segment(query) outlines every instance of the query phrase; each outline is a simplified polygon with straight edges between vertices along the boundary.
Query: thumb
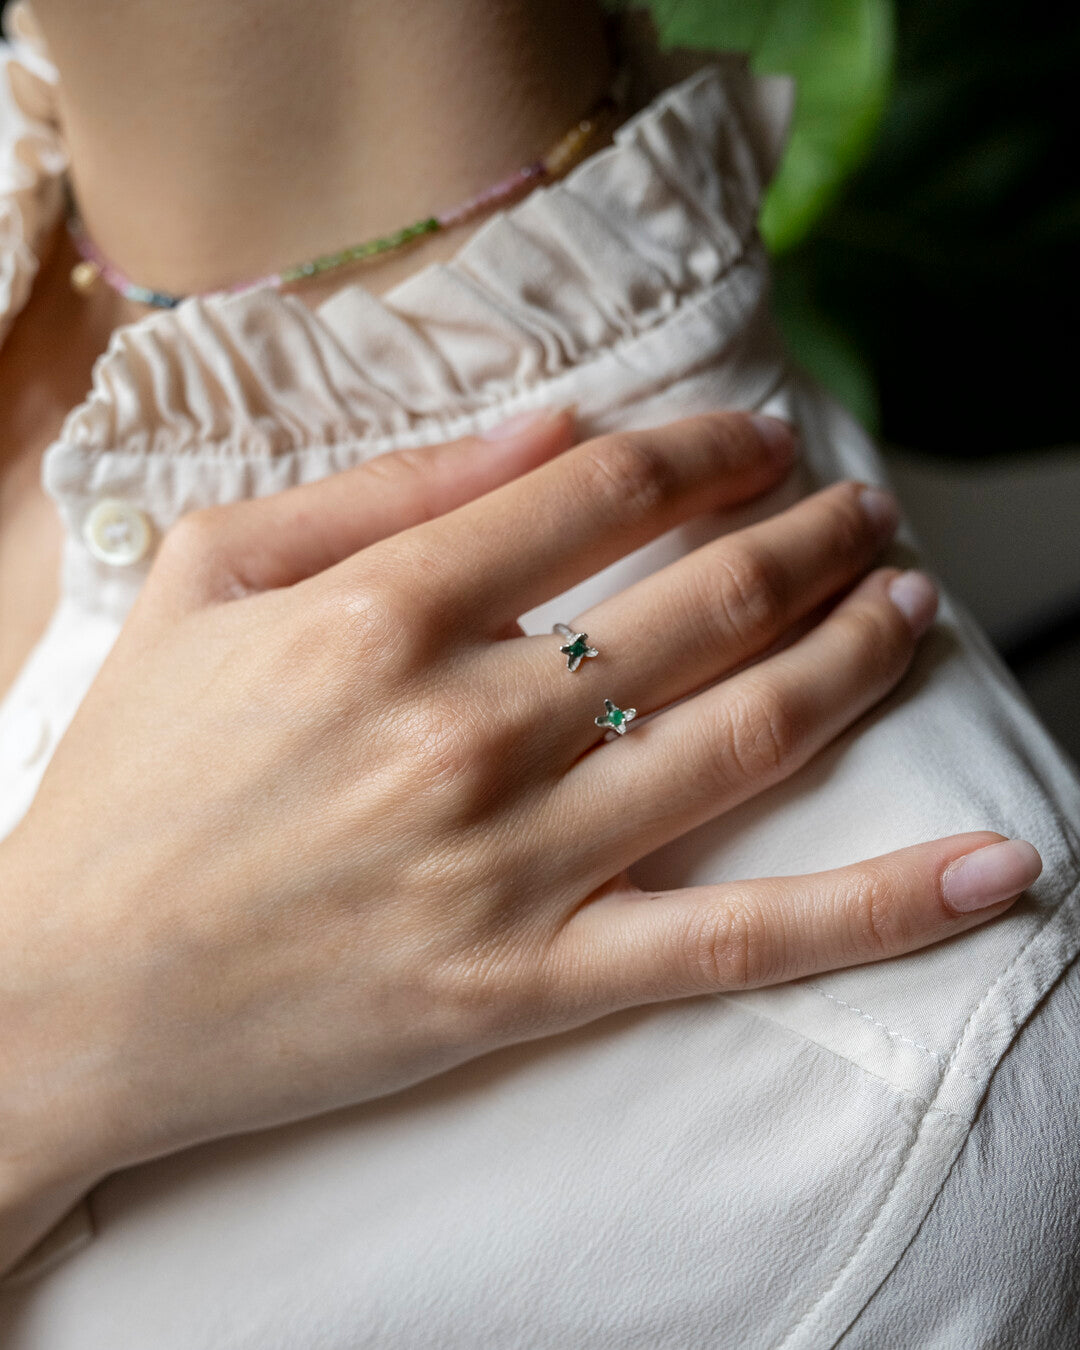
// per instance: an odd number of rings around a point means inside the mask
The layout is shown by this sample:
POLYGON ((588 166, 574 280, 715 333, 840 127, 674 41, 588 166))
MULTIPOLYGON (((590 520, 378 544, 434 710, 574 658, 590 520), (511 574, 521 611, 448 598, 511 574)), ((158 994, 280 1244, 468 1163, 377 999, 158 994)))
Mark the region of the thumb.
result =
POLYGON ((445 513, 510 481, 569 448, 576 440, 572 409, 523 415, 480 435, 424 447, 390 452, 324 480, 287 489, 268 497, 200 510, 183 517, 166 536, 159 555, 158 570, 169 570, 175 583, 187 591, 186 602, 197 604, 294 584, 395 533, 445 513))

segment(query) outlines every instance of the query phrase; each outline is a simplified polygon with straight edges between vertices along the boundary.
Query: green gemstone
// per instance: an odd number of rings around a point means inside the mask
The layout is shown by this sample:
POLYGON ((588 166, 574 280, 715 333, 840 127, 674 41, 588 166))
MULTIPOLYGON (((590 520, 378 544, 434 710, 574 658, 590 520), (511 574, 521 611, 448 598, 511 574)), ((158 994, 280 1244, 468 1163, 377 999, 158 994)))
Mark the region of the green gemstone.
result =
POLYGON ((577 670, 584 659, 598 656, 598 651, 589 645, 586 633, 574 634, 568 629, 563 634, 570 639, 566 644, 560 647, 560 651, 568 658, 567 662, 568 668, 572 672, 577 670))
POLYGON ((625 720, 625 714, 621 709, 613 708, 608 715, 608 720, 612 727, 617 727, 623 724, 625 720))

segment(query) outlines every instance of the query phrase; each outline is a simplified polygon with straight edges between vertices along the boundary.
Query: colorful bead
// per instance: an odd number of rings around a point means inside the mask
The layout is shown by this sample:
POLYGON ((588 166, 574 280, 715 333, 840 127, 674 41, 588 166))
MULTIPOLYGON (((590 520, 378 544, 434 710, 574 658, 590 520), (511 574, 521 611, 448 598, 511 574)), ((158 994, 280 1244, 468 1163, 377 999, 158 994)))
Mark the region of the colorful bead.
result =
POLYGON ((83 259, 71 269, 70 279, 73 289, 82 294, 88 293, 101 274, 101 270, 95 262, 83 259))
MULTIPOLYGON (((567 172, 581 157, 602 124, 618 108, 614 95, 607 95, 591 113, 568 132, 547 154, 455 207, 369 241, 283 269, 260 278, 221 288, 232 295, 263 287, 279 287, 309 279, 348 264, 364 261, 407 246, 424 237, 464 223, 476 216, 513 200, 539 181, 553 179, 567 172)), ((90 239, 72 208, 68 220, 69 233, 83 260, 72 269, 71 286, 82 293, 88 292, 99 276, 126 298, 157 308, 173 308, 184 298, 137 285, 107 261, 90 239)))

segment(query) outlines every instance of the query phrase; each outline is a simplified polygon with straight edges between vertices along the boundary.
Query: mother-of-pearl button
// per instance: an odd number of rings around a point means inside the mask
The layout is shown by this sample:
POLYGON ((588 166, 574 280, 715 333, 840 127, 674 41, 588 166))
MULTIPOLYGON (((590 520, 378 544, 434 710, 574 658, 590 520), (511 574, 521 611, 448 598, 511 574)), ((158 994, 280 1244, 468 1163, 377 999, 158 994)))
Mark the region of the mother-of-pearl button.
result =
POLYGON ((87 547, 94 557, 111 566, 129 566, 141 560, 149 550, 152 540, 152 530, 148 517, 132 504, 116 499, 103 499, 95 504, 84 521, 82 534, 87 547))

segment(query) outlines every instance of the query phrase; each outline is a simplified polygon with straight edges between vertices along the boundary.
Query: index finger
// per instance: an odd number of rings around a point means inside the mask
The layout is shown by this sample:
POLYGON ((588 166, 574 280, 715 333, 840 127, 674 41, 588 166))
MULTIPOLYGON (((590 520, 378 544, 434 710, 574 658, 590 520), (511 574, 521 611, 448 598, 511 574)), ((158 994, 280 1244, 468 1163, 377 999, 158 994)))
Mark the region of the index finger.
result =
POLYGON ((426 596, 436 605, 460 612, 463 600, 495 630, 694 515, 742 504, 773 487, 787 474, 795 455, 795 436, 785 421, 756 414, 728 412, 687 418, 653 430, 613 434, 592 439, 519 479, 438 519, 401 534, 390 545, 410 551, 404 565, 424 563, 426 596))

